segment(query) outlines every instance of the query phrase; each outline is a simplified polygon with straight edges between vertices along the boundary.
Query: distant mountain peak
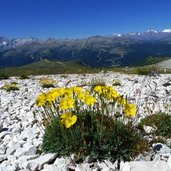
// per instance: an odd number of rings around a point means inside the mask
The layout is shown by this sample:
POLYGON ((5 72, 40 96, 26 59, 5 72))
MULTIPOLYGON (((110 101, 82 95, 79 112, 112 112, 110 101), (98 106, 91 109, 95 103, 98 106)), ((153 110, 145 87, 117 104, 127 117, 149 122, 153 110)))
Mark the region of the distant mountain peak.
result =
POLYGON ((147 32, 157 33, 159 32, 153 29, 149 29, 151 30, 147 30, 147 32))
POLYGON ((171 29, 166 29, 162 31, 150 30, 142 32, 136 32, 124 33, 120 34, 116 33, 112 35, 106 36, 99 36, 97 35, 82 39, 45 39, 27 38, 9 39, 4 37, 0 37, 0 67, 15 66, 20 66, 39 61, 42 59, 62 61, 79 60, 84 66, 99 67, 127 66, 135 65, 139 63, 144 62, 150 56, 158 58, 169 57, 171 56, 171 29))
POLYGON ((156 30, 152 29, 149 29, 149 30, 142 32, 131 32, 119 34, 120 33, 115 33, 110 36, 115 37, 130 36, 139 36, 143 35, 144 37, 145 33, 147 35, 151 35, 149 34, 155 35, 163 33, 171 33, 171 29, 165 29, 161 31, 156 30))
POLYGON ((121 34, 116 33, 112 34, 112 37, 121 37, 123 35, 121 34))

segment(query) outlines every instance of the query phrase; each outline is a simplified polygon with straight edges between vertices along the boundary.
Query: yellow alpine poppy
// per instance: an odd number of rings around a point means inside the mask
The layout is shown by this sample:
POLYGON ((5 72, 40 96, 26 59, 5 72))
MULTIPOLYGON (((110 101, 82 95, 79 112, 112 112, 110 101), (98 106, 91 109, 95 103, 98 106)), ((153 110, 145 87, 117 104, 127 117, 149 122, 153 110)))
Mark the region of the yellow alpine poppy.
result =
POLYGON ((68 113, 63 114, 60 116, 61 120, 61 123, 65 125, 66 128, 68 128, 75 124, 77 120, 77 116, 75 115, 72 116, 71 112, 66 112, 68 113))
POLYGON ((93 105, 96 101, 96 99, 92 96, 88 95, 90 96, 85 96, 84 101, 87 106, 93 105))
POLYGON ((136 106, 133 104, 125 104, 124 107, 124 113, 125 113, 127 117, 135 116, 136 114, 136 106))
POLYGON ((102 86, 96 86, 94 89, 94 91, 100 94, 102 93, 102 86))
POLYGON ((117 97, 116 102, 121 106, 122 106, 126 105, 126 101, 122 96, 118 96, 120 97, 117 97))
POLYGON ((59 105, 61 109, 65 110, 66 109, 70 109, 74 107, 74 104, 75 102, 73 98, 69 97, 65 96, 67 97, 62 98, 59 105))
POLYGON ((39 95, 36 100, 36 104, 38 107, 43 106, 46 102, 46 95, 47 94, 43 93, 39 95))

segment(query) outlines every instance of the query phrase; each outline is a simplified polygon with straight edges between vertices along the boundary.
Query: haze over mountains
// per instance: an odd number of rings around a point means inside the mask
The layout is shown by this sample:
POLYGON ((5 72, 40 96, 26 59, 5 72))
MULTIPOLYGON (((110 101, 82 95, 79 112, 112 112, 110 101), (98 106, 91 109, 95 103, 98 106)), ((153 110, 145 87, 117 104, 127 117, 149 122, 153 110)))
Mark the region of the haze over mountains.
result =
POLYGON ((16 66, 20 66, 45 59, 59 61, 64 61, 75 60, 79 61, 82 65, 94 67, 101 67, 124 66, 129 66, 136 65, 142 62, 146 61, 147 58, 150 57, 160 58, 171 57, 171 29, 166 29, 162 31, 149 30, 145 32, 134 32, 123 34, 115 34, 108 36, 94 36, 82 39, 56 39, 50 38, 45 40, 41 39, 33 38, 9 39, 4 37, 0 37, 0 67, 16 66))

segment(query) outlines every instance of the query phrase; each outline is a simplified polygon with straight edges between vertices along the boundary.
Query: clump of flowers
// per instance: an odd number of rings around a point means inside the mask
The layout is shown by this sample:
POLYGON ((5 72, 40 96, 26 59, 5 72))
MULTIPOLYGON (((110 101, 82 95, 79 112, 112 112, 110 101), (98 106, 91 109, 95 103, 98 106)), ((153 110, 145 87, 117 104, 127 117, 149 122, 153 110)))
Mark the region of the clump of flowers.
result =
POLYGON ((35 119, 38 120, 41 127, 45 132, 43 139, 42 150, 45 152, 56 152, 58 156, 70 155, 74 153, 77 161, 82 161, 88 156, 96 160, 109 159, 113 161, 118 160, 129 160, 144 150, 144 145, 145 141, 137 131, 135 126, 133 125, 133 121, 136 115, 136 107, 134 104, 130 103, 111 86, 105 85, 95 85, 97 86, 86 88, 81 87, 59 88, 52 89, 45 93, 40 94, 36 99, 36 103, 38 107, 38 110, 34 112, 35 119))
POLYGON ((56 82, 57 81, 53 79, 49 79, 43 78, 44 79, 40 79, 40 82, 43 88, 52 88, 50 87, 54 88, 55 86, 54 85, 56 82))
POLYGON ((10 83, 12 84, 6 84, 0 88, 1 89, 3 89, 7 91, 7 92, 19 90, 18 86, 17 88, 17 83, 15 82, 10 83))

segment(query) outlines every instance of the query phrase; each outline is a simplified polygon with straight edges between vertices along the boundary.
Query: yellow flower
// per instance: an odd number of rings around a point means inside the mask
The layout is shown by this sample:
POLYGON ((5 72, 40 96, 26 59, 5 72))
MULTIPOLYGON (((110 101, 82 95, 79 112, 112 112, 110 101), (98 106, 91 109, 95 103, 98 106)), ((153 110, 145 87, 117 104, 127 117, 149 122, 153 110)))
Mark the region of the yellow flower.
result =
POLYGON ((114 90, 112 86, 108 86, 106 85, 102 87, 102 93, 105 98, 109 100, 113 100, 113 98, 116 98, 120 95, 118 93, 115 89, 114 90))
POLYGON ((86 94, 87 96, 91 94, 92 93, 88 90, 86 90, 85 92, 85 96, 86 94))
POLYGON ((76 93, 78 94, 76 95, 79 100, 83 100, 85 98, 85 94, 82 92, 78 92, 80 93, 76 93))
POLYGON ((50 92, 46 94, 46 102, 49 104, 47 105, 52 104, 53 101, 55 101, 55 96, 51 93, 50 92))
POLYGON ((67 97, 62 98, 59 105, 61 109, 65 110, 66 109, 70 109, 74 107, 74 104, 75 102, 73 98, 69 97, 65 96, 67 97))
POLYGON ((64 95, 68 96, 72 96, 73 94, 73 89, 71 88, 65 88, 64 93, 64 95))
POLYGON ((60 92, 58 88, 54 88, 56 89, 51 89, 49 92, 54 99, 55 100, 56 99, 60 96, 60 92))
POLYGON ((117 91, 113 89, 111 92, 111 96, 114 98, 117 98, 119 95, 117 91))
POLYGON ((61 115, 60 117, 61 119, 61 123, 65 125, 66 128, 68 128, 75 124, 77 120, 77 116, 75 115, 73 115, 72 117, 71 112, 67 112, 67 113, 61 115))
POLYGON ((65 91, 65 88, 61 87, 63 88, 59 88, 59 92, 60 96, 64 95, 65 91))
POLYGON ((125 104, 124 107, 124 113, 125 113, 127 117, 135 116, 136 114, 136 106, 133 104, 125 104))
POLYGON ((73 87, 73 91, 74 93, 78 93, 82 92, 82 87, 75 87, 77 86, 73 87))
POLYGON ((96 101, 96 99, 92 96, 88 95, 90 96, 85 96, 84 101, 87 106, 93 105, 96 101))
POLYGON ((116 102, 121 106, 122 106, 126 105, 126 101, 122 96, 118 96, 120 97, 117 97, 116 102))
POLYGON ((36 104, 38 107, 43 106, 46 102, 46 93, 43 93, 39 95, 36 100, 36 104))
POLYGON ((102 93, 102 86, 97 86, 94 88, 94 92, 95 91, 100 94, 102 93))

